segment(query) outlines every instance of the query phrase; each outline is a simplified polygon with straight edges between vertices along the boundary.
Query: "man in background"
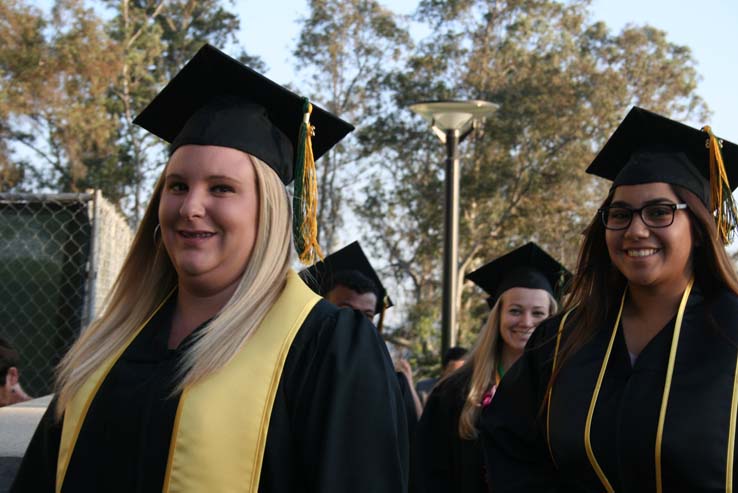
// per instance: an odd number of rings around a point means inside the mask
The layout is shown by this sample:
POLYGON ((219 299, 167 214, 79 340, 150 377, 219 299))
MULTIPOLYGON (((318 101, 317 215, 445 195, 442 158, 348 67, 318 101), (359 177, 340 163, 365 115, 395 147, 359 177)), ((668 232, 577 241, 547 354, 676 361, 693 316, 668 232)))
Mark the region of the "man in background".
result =
POLYGON ((31 399, 22 388, 19 379, 19 353, 4 339, 0 338, 0 407, 26 401, 31 399))
MULTIPOLYGON (((391 307, 392 303, 377 274, 357 241, 325 257, 325 259, 304 270, 301 275, 309 286, 328 301, 340 307, 347 307, 358 311, 374 324, 378 314, 376 324, 377 330, 381 333, 383 329, 384 314, 386 309, 391 307)), ((412 369, 406 360, 401 359, 394 362, 408 421, 408 428, 411 434, 422 411, 422 406, 414 386, 412 369)))
POLYGON ((428 378, 418 381, 416 385, 416 391, 423 407, 425 407, 428 398, 434 386, 440 379, 444 378, 463 365, 468 350, 463 347, 456 346, 448 349, 442 359, 442 365, 440 377, 436 378, 428 378))

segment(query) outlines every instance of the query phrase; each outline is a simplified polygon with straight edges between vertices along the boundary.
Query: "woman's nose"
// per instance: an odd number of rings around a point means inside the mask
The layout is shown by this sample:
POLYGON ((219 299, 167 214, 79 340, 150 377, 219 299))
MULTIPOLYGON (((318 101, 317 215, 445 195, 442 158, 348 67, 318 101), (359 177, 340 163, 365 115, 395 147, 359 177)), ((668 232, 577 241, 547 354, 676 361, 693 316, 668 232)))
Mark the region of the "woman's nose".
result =
POLYGON ((634 213, 630 224, 625 231, 625 235, 632 238, 644 238, 650 236, 650 230, 648 226, 644 223, 642 218, 639 213, 634 213))
POLYGON ((188 219, 196 217, 202 217, 205 211, 204 200, 200 193, 194 190, 190 190, 184 198, 179 211, 181 217, 188 219))

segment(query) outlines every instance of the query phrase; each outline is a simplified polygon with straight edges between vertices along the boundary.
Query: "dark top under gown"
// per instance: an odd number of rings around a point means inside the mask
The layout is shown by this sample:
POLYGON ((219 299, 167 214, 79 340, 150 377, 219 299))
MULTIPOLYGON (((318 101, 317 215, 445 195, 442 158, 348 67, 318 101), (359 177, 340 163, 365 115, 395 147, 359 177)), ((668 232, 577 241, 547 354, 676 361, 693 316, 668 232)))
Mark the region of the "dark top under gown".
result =
POLYGON ((412 451, 412 479, 415 493, 482 493, 488 491, 485 479, 481 445, 479 441, 463 439, 459 436, 458 427, 459 420, 471 379, 471 368, 465 366, 438 384, 432 391, 416 429, 415 440, 412 451))
MULTIPOLYGON (((373 326, 358 312, 338 308, 321 300, 312 310, 292 343, 278 388, 271 416, 259 487, 259 492, 404 492, 407 486, 408 452, 406 422, 398 386, 387 350, 373 326)), ((169 398, 176 363, 192 336, 184 341, 177 350, 168 350, 167 344, 173 305, 171 301, 146 326, 113 367, 93 400, 75 446, 63 486, 63 492, 154 492, 162 489, 171 434, 179 397, 169 398)), ((53 403, 42 420, 28 448, 11 491, 40 493, 53 492, 61 428, 50 415, 53 403)), ((248 401, 232 403, 248 410, 248 401)), ((218 409, 213 408, 212 419, 218 419, 218 409)))

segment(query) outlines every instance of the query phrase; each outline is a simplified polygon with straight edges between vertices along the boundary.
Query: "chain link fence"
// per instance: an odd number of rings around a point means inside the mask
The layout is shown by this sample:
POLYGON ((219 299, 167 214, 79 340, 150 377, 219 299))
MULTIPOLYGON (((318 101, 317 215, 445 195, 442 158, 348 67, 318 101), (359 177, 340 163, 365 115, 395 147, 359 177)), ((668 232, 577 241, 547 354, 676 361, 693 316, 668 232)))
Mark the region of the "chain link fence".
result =
POLYGON ((0 194, 0 312, 0 336, 11 342, 21 355, 20 378, 25 390, 35 397, 52 391, 54 367, 79 333, 99 313, 105 298, 113 284, 132 240, 133 234, 124 217, 97 192, 75 194, 0 194))

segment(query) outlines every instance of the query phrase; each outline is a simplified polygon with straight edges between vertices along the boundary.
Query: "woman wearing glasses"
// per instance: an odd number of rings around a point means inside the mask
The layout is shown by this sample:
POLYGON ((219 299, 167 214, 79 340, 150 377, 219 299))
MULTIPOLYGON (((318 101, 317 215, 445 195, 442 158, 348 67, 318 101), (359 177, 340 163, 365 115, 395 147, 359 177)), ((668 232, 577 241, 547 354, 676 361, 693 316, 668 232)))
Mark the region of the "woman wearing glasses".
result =
POLYGON ((730 183, 737 183, 738 146, 717 140, 708 128, 699 131, 635 107, 621 124, 587 171, 613 181, 609 195, 586 231, 571 292, 562 314, 542 324, 528 343, 528 350, 503 380, 493 403, 482 415, 481 426, 488 470, 496 492, 594 492, 731 491, 734 484, 736 421, 738 407, 738 278, 723 246, 736 223, 730 183))

